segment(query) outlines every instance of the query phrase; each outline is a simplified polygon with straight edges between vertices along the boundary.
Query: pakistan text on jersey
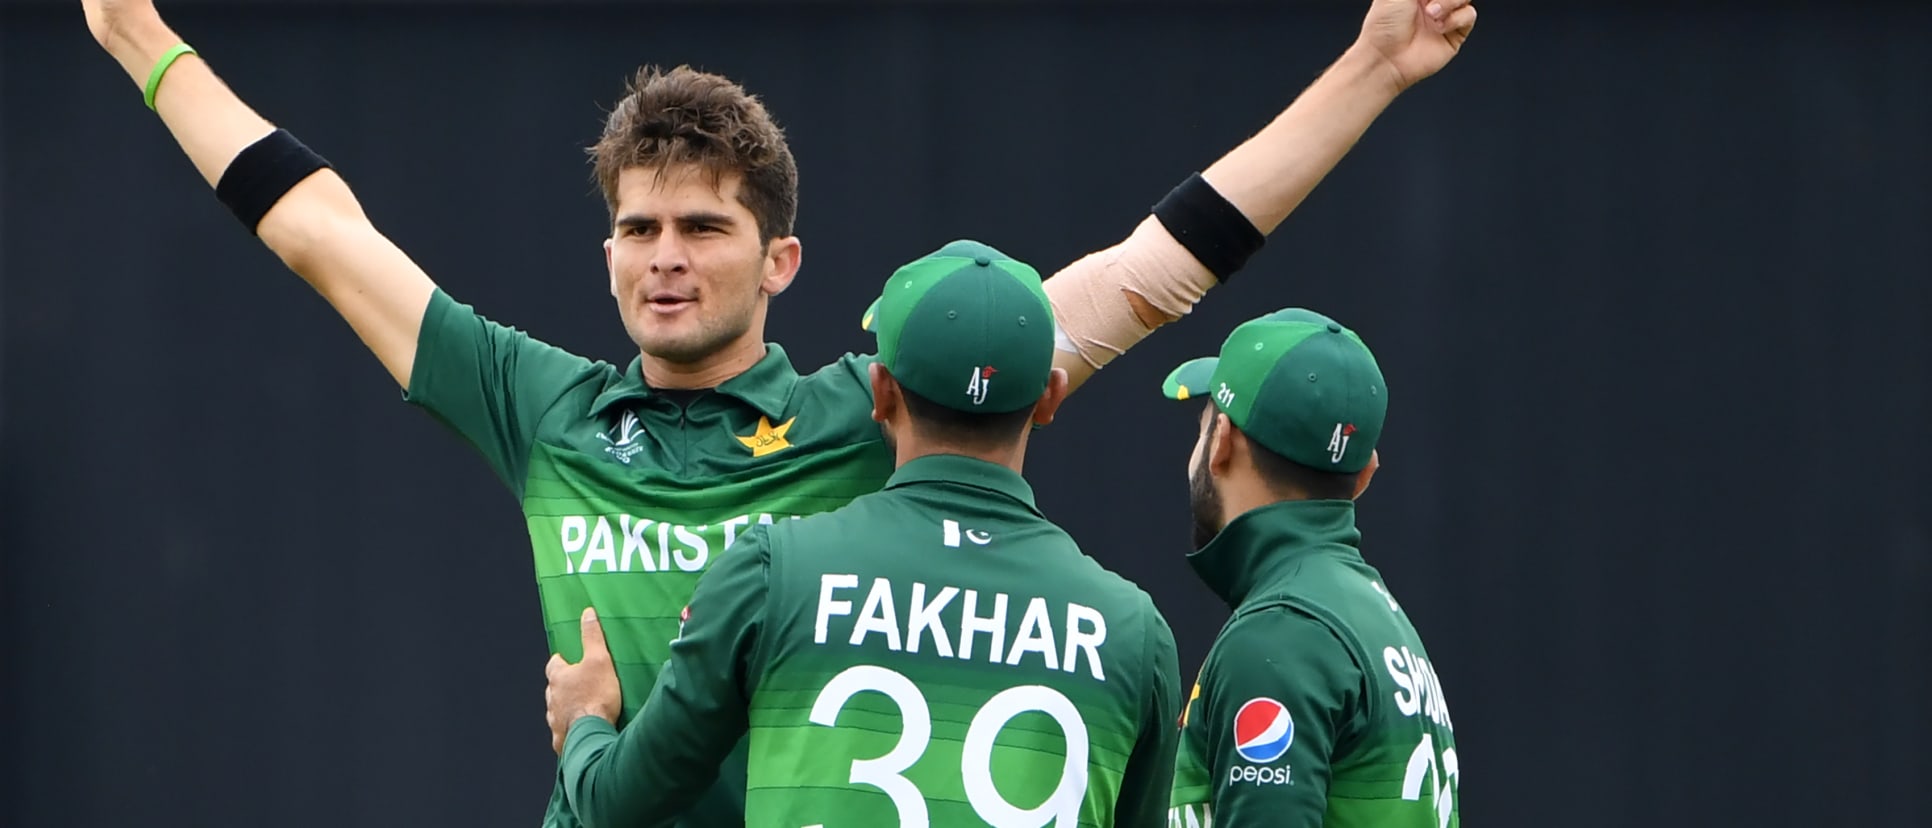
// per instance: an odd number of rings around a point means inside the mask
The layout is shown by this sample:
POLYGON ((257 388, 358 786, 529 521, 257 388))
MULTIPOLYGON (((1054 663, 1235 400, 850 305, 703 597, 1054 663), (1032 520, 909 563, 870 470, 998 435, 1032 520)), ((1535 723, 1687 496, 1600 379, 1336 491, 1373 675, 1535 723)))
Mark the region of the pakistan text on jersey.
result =
POLYGON ((1399 711, 1405 717, 1416 716, 1419 712, 1438 725, 1453 732, 1448 706, 1434 668, 1425 658, 1412 652, 1407 646, 1399 647, 1384 647, 1383 656, 1387 672, 1400 689, 1392 695, 1399 711))
POLYGON ((703 571, 714 549, 720 552, 730 547, 740 533, 754 523, 768 525, 781 518, 800 519, 796 516, 764 514, 737 516, 721 523, 692 526, 626 515, 606 516, 565 516, 559 523, 561 550, 565 559, 565 574, 591 574, 620 572, 703 571))
POLYGON ((1039 666, 1075 674, 1080 655, 1084 652, 1088 673, 1097 681, 1106 681, 1098 650, 1106 641, 1107 622, 1098 609, 1066 602, 1058 614, 1065 622, 1057 625, 1044 597, 1014 600, 1004 593, 984 594, 976 590, 943 585, 936 590, 915 581, 908 592, 884 578, 873 578, 855 617, 853 601, 839 597, 842 593, 856 596, 860 582, 858 574, 822 574, 813 642, 822 645, 837 639, 852 646, 881 643, 888 651, 918 653, 927 647, 940 657, 972 660, 983 641, 985 658, 990 663, 1020 667, 1028 654, 1036 654, 1039 666), (1009 648, 1007 644, 1009 605, 1025 601, 1025 607, 1009 648), (833 618, 851 618, 849 632, 833 629, 833 618), (906 607, 902 625, 898 607, 906 607), (1056 645, 1056 631, 1064 631, 1056 645))

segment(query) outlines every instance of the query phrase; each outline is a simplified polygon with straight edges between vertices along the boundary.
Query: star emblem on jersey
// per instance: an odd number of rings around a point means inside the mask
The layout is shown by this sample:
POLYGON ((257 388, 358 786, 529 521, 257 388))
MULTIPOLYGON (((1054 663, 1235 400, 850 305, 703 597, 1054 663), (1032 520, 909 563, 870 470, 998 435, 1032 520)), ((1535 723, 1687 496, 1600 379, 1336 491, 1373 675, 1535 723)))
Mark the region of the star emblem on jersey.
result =
POLYGON ((755 434, 735 438, 751 450, 753 457, 760 457, 792 447, 785 437, 795 421, 795 417, 775 426, 765 416, 760 416, 755 434))
POLYGON ((1293 725, 1291 715, 1279 701, 1266 697, 1257 697, 1243 704, 1236 714, 1234 725, 1235 749, 1242 759, 1257 764, 1266 764, 1274 762, 1286 753, 1293 740, 1293 725))

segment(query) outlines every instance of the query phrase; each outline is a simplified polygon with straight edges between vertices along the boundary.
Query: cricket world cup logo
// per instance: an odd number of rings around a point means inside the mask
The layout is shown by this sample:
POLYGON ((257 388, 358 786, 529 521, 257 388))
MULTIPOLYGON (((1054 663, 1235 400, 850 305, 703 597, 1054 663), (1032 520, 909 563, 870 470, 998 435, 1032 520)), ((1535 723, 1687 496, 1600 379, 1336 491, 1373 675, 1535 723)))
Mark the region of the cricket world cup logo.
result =
POLYGON ((645 445, 638 440, 644 435, 644 430, 638 417, 633 411, 624 411, 617 425, 610 432, 597 434, 598 438, 609 444, 604 449, 611 457, 624 464, 629 465, 633 456, 644 450, 645 445))

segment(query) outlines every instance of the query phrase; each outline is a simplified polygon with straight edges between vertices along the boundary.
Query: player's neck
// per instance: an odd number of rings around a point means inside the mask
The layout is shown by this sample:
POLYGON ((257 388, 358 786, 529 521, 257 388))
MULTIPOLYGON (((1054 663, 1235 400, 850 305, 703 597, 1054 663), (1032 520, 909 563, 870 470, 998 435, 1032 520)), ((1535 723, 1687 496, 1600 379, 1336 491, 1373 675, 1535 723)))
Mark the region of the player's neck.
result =
POLYGON ((722 349, 696 361, 687 363, 677 363, 655 357, 648 353, 642 353, 642 370, 646 384, 653 388, 674 389, 700 389, 713 388, 747 371, 765 357, 766 349, 761 337, 748 333, 722 349))
POLYGON ((1219 495, 1223 511, 1222 519, 1224 526, 1238 517, 1251 511, 1294 498, 1286 498, 1258 479, 1247 478, 1238 480, 1225 480, 1221 483, 1219 495))
POLYGON ((938 441, 926 440, 910 435, 896 443, 895 465, 900 466, 921 457, 939 455, 963 456, 1007 467, 1017 473, 1023 473, 1024 441, 996 450, 974 449, 965 448, 938 441))

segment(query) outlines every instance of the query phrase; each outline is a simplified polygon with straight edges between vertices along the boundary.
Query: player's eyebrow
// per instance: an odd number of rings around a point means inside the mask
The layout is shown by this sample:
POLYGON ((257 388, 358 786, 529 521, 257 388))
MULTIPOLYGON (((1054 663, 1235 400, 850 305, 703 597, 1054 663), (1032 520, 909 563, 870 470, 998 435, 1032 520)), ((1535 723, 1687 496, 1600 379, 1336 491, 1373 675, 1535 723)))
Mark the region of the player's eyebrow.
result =
POLYGON ((708 211, 696 211, 679 215, 678 222, 691 225, 709 225, 723 228, 736 226, 737 221, 728 214, 708 211))
MULTIPOLYGON (((679 224, 685 226, 709 226, 724 229, 736 228, 738 221, 727 213, 701 210, 680 214, 674 220, 679 224)), ((638 229, 649 229, 659 227, 662 223, 659 218, 641 213, 624 215, 616 220, 615 227, 621 230, 638 229)))

